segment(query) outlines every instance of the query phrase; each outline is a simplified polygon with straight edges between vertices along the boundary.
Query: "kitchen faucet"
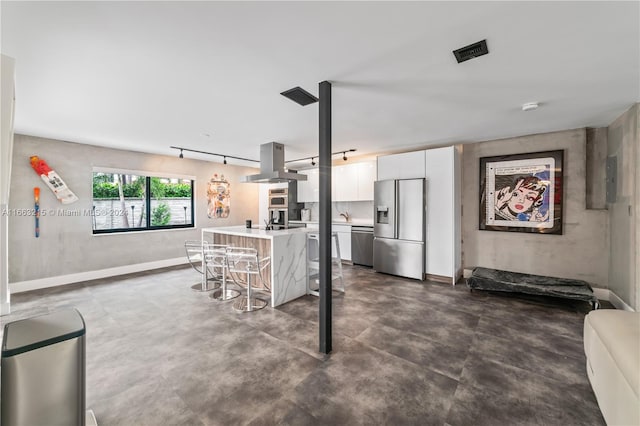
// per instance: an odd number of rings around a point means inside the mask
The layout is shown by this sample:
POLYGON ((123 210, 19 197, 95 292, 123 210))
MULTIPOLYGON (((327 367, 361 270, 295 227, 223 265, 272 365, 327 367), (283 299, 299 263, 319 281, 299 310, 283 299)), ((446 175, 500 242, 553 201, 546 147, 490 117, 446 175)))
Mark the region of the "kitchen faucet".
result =
POLYGON ((344 212, 339 214, 341 215, 339 216, 343 216, 344 217, 346 222, 350 222, 351 218, 350 214, 348 213, 350 212, 344 212))

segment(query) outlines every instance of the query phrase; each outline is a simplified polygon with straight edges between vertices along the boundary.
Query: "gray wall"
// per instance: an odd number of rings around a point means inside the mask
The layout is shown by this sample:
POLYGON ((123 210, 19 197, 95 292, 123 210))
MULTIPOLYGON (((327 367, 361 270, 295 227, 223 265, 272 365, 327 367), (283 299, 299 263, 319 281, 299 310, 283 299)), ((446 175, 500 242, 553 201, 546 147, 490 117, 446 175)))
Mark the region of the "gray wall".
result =
POLYGON ((597 287, 606 288, 608 284, 608 216, 606 210, 586 210, 585 172, 586 168, 586 129, 571 130, 463 145, 463 264, 466 269, 479 266, 520 272, 586 280, 597 287), (479 230, 479 161, 481 157, 553 150, 564 149, 564 186, 563 235, 547 235, 479 230))
POLYGON ((199 239, 201 227, 240 225, 247 219, 258 220, 258 185, 239 183, 239 176, 255 173, 255 169, 197 160, 133 152, 20 135, 15 135, 10 205, 10 209, 33 209, 33 188, 38 185, 41 189, 40 209, 90 210, 92 205, 92 167, 120 168, 130 170, 195 176, 196 229, 139 232, 93 236, 91 216, 70 216, 48 215, 40 220, 40 238, 34 238, 34 217, 9 216, 9 282, 16 282, 174 258, 184 256, 183 242, 188 239, 199 239), (206 185, 213 173, 224 174, 231 184, 231 213, 228 219, 208 219, 206 213, 206 185), (75 204, 63 206, 29 165, 30 155, 37 155, 46 161, 62 178, 79 199, 75 204))
POLYGON ((601 128, 586 128, 586 207, 589 209, 606 209, 606 171, 607 149, 607 140, 608 128, 605 127, 601 128))
POLYGON ((636 198, 636 186, 638 182, 638 166, 637 161, 640 142, 640 135, 638 130, 640 109, 637 103, 608 127, 608 156, 613 156, 617 158, 617 195, 616 202, 607 204, 610 214, 610 262, 608 274, 610 289, 626 303, 636 310, 640 310, 640 304, 638 297, 639 286, 637 282, 637 257, 636 250, 638 202, 636 198))

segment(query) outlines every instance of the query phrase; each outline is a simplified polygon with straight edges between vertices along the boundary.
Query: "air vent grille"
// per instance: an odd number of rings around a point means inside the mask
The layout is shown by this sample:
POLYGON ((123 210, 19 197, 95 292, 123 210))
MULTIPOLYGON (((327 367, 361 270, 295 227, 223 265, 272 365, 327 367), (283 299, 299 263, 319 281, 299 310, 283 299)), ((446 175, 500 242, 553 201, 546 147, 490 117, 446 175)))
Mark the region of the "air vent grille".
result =
POLYGON ((316 102, 319 100, 315 96, 300 87, 296 87, 280 93, 282 95, 299 104, 305 106, 316 102))
POLYGON ((460 63, 489 53, 487 46, 486 40, 481 41, 477 42, 453 51, 453 55, 454 54, 458 63, 460 63))

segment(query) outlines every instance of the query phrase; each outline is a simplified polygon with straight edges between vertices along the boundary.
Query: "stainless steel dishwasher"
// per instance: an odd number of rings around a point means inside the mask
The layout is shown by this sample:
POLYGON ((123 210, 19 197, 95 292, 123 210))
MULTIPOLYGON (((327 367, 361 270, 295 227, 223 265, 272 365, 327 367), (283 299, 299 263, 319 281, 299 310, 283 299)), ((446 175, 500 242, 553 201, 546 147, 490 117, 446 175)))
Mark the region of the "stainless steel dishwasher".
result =
POLYGON ((373 227, 365 226, 352 226, 351 235, 352 263, 367 266, 373 266, 373 242, 374 238, 373 231, 373 227))

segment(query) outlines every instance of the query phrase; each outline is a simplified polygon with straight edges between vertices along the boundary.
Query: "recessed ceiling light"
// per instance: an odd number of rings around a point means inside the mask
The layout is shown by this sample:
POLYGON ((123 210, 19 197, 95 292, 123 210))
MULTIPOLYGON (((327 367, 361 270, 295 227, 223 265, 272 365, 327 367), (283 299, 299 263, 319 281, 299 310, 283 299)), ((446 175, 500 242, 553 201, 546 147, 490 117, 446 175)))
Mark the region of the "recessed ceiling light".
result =
POLYGON ((530 102, 522 105, 522 110, 525 111, 529 111, 537 109, 539 107, 539 103, 537 102, 530 102))

